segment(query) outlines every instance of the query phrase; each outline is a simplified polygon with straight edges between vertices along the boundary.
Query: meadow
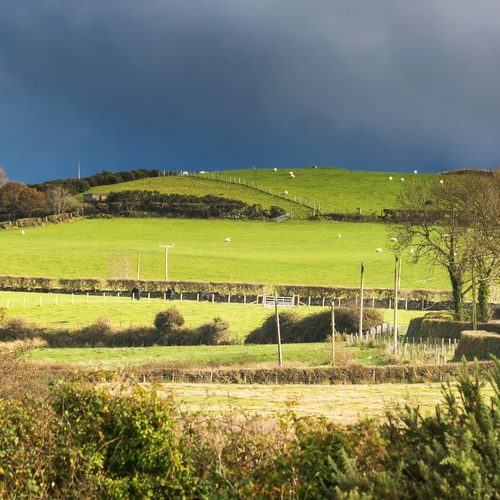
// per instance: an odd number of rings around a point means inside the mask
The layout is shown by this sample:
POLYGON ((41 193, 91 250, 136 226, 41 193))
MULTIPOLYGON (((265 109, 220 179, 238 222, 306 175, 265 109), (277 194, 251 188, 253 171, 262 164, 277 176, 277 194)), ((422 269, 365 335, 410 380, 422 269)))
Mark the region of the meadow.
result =
MULTIPOLYGON (((292 210, 297 218, 309 216, 311 211, 294 203, 288 202, 282 197, 287 190, 289 199, 306 200, 321 206, 322 212, 357 213, 359 207, 363 214, 380 214, 384 208, 393 208, 403 183, 413 182, 416 178, 415 174, 382 172, 354 171, 329 167, 316 168, 278 169, 275 173, 272 168, 264 169, 255 169, 215 172, 210 172, 196 176, 175 176, 143 179, 109 186, 100 186, 92 188, 89 192, 96 193, 107 193, 111 191, 134 190, 152 190, 170 194, 175 193, 202 196, 208 194, 241 200, 250 204, 258 203, 265 207, 276 205, 283 207, 287 211, 292 210), (261 186, 281 196, 273 196, 243 185, 244 180, 248 185, 261 186), (217 179, 231 179, 233 183, 223 182, 217 179), (294 172, 295 178, 288 177, 290 170, 294 172)), ((430 177, 430 174, 418 174, 418 179, 430 177)))
MULTIPOLYGON (((234 385, 202 384, 162 384, 158 388, 159 394, 174 399, 182 410, 191 412, 195 411, 207 414, 230 414, 241 413, 248 414, 257 413, 264 417, 275 416, 291 410, 298 416, 321 416, 327 420, 346 425, 365 418, 379 419, 385 416, 387 412, 394 411, 407 405, 418 406, 426 413, 442 401, 442 384, 436 383, 421 384, 319 385, 308 386, 306 391, 303 385, 234 385)), ((492 396, 494 390, 489 386, 483 389, 485 395, 492 396)))
MULTIPOLYGON (((252 221, 169 219, 115 219, 89 219, 47 226, 0 232, 0 274, 60 277, 136 277, 136 255, 140 254, 140 277, 144 279, 164 279, 164 253, 158 244, 175 242, 175 247, 169 251, 169 278, 173 280, 237 281, 273 284, 307 284, 349 286, 359 286, 359 266, 362 261, 365 266, 365 287, 393 287, 393 257, 388 245, 390 230, 387 225, 318 221, 288 221, 284 223, 252 221), (228 243, 224 242, 225 237, 232 240, 228 243), (380 254, 376 248, 384 249, 380 254)), ((426 263, 412 264, 403 256, 401 287, 411 289, 425 288, 449 289, 448 280, 443 271, 426 263)))
MULTIPOLYGON (((6 309, 7 318, 23 317, 32 322, 57 329, 67 328, 72 329, 88 325, 102 318, 107 318, 115 328, 126 328, 132 326, 152 326, 156 313, 174 306, 183 316, 187 327, 192 328, 213 320, 214 317, 219 317, 230 323, 232 339, 239 342, 252 330, 261 324, 272 313, 274 309, 253 304, 197 302, 193 301, 166 301, 156 298, 144 298, 139 301, 133 301, 128 297, 110 297, 46 293, 16 292, 1 291, 0 296, 0 307, 6 309)), ((301 317, 321 311, 321 307, 300 306, 289 309, 301 317)), ((399 310, 400 323, 408 323, 411 318, 421 316, 424 312, 399 310)), ((392 309, 381 309, 386 322, 392 321, 392 309)))

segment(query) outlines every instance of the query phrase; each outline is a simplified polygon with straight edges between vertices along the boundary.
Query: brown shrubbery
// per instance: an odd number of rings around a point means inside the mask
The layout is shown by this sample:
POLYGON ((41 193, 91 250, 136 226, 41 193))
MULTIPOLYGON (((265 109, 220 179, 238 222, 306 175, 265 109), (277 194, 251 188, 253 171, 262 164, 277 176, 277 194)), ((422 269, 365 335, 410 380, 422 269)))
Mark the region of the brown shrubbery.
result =
POLYGON ((155 319, 155 327, 132 327, 120 330, 114 328, 108 319, 100 318, 94 323, 76 330, 48 330, 27 321, 22 318, 15 318, 8 321, 0 321, 0 342, 41 339, 45 341, 49 347, 140 347, 158 345, 215 345, 232 343, 229 333, 229 324, 219 318, 195 328, 183 328, 184 318, 176 309, 170 308, 165 311, 158 313, 155 319))

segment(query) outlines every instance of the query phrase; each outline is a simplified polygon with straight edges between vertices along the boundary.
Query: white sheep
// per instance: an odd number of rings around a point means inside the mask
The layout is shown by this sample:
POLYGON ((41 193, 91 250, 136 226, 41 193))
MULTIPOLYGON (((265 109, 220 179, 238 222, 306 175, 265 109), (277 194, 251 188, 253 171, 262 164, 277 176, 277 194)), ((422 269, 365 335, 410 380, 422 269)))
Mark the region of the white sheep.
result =
POLYGON ((273 169, 274 172, 277 172, 278 170, 275 166, 273 169))
POLYGON ((285 190, 284 193, 285 196, 289 196, 287 195, 289 194, 287 190, 285 190))
POLYGON ((225 243, 229 243, 231 240, 231 238, 229 237, 225 237, 224 240, 225 243))
POLYGON ((378 253, 382 253, 383 251, 383 249, 379 247, 377 249, 376 247, 376 252, 378 253))
POLYGON ((341 238, 342 236, 339 232, 337 235, 337 238, 341 238))

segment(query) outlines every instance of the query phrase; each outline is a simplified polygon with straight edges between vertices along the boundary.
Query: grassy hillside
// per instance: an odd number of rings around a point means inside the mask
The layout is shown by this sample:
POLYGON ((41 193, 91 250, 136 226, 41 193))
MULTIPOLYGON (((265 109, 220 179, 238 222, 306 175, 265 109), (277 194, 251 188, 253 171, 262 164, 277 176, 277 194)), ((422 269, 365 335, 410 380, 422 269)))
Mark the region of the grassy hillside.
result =
POLYGON ((334 168, 303 168, 293 170, 295 179, 288 176, 289 169, 280 169, 276 172, 271 169, 241 170, 202 174, 204 178, 189 176, 151 178, 108 186, 95 187, 89 192, 102 193, 125 190, 154 190, 164 193, 192 194, 200 196, 209 194, 241 200, 250 204, 258 203, 265 207, 277 205, 288 211, 293 210, 298 218, 309 215, 311 211, 295 203, 289 202, 283 198, 270 195, 244 185, 225 182, 216 179, 231 179, 242 182, 245 180, 249 185, 262 186, 281 196, 287 190, 289 199, 308 200, 320 205, 323 212, 341 212, 356 213, 359 207, 364 214, 380 213, 382 209, 394 207, 396 197, 403 184, 401 177, 407 185, 418 177, 412 174, 353 171, 334 168))
POLYGON ((401 178, 405 179, 405 183, 414 181, 417 176, 413 174, 356 171, 334 168, 314 168, 310 167, 298 169, 278 169, 276 173, 271 169, 242 170, 223 172, 224 176, 236 176, 256 184, 272 188, 273 192, 281 192, 288 191, 290 197, 304 198, 320 204, 323 212, 343 212, 356 213, 358 206, 364 214, 379 213, 382 209, 394 207, 396 197, 403 184, 401 178), (289 178, 289 171, 293 171, 295 178, 289 178), (393 177, 392 182, 388 177, 393 177))
POLYGON ((211 195, 232 199, 240 200, 250 205, 258 204, 265 208, 278 205, 288 212, 292 211, 296 218, 305 218, 311 214, 311 210, 307 208, 278 197, 273 196, 250 188, 243 185, 214 181, 207 179, 191 176, 171 176, 169 177, 154 177, 106 186, 97 186, 88 191, 92 193, 104 193, 134 190, 156 191, 166 194, 179 194, 200 196, 211 195))
MULTIPOLYGON (((169 251, 170 279, 178 279, 303 284, 358 286, 359 264, 365 262, 365 287, 391 287, 393 280, 393 255, 386 248, 381 254, 374 250, 379 247, 385 248, 388 237, 387 226, 380 224, 293 221, 284 223, 251 221, 168 219, 111 219, 107 220, 85 220, 30 229, 0 232, 0 274, 31 275, 61 277, 118 277, 116 265, 126 253, 130 258, 131 275, 135 276, 135 260, 138 251, 141 255, 141 277, 147 279, 162 279, 164 272, 164 254, 158 243, 175 242, 176 247, 169 251), (230 243, 223 242, 226 237, 232 238, 230 243)), ((444 273, 425 264, 412 265, 403 260, 401 284, 403 288, 427 288, 448 289, 448 282, 444 273)))

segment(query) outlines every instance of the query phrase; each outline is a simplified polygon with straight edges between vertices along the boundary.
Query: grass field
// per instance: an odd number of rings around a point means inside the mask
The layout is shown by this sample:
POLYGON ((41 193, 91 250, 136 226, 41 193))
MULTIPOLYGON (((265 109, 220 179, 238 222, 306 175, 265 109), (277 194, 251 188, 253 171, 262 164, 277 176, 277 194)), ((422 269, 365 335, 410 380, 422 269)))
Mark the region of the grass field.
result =
MULTIPOLYGON (((169 277, 174 280, 241 281, 275 284, 305 284, 358 286, 360 261, 365 263, 365 287, 391 287, 393 282, 393 254, 387 249, 388 227, 381 224, 364 224, 318 221, 294 221, 282 223, 249 221, 168 219, 116 219, 104 220, 84 220, 35 228, 0 232, 0 274, 49 276, 54 277, 119 277, 113 269, 114 264, 124 252, 130 257, 130 274, 134 277, 136 253, 141 252, 141 277, 147 279, 162 279, 164 275, 164 255, 159 242, 175 242, 176 247, 169 251, 169 277), (231 243, 224 243, 224 237, 231 237, 231 243), (375 252, 378 247, 386 249, 381 253, 375 252)), ((413 265, 403 259, 401 286, 408 289, 422 288, 449 289, 448 280, 443 272, 424 263, 413 265)))
MULTIPOLYGON (((306 387, 302 385, 235 385, 189 384, 162 384, 159 389, 161 395, 172 397, 184 411, 197 411, 207 414, 257 413, 262 416, 271 416, 291 410, 299 416, 323 416, 334 422, 348 424, 363 418, 381 418, 389 411, 394 410, 407 404, 414 406, 419 405, 425 412, 430 411, 437 404, 442 403, 441 384, 385 384, 363 385, 315 385, 306 387)), ((483 390, 492 396, 492 390, 489 386, 483 390)))
MULTIPOLYGON (((279 169, 276 173, 271 168, 265 169, 228 171, 204 174, 202 178, 190 176, 182 176, 151 178, 108 186, 93 187, 89 192, 98 193, 135 189, 142 190, 153 190, 165 193, 191 194, 200 196, 209 194, 241 200, 251 204, 258 203, 264 206, 279 205, 288 211, 292 209, 298 218, 310 215, 310 210, 302 208, 285 200, 239 184, 233 184, 212 180, 215 176, 245 180, 250 184, 271 188, 273 193, 282 194, 287 190, 289 198, 306 199, 320 205, 324 213, 337 212, 356 213, 359 207, 364 214, 380 213, 382 209, 394 207, 396 198, 403 184, 401 177, 406 184, 415 180, 416 175, 410 174, 356 171, 334 168, 317 168, 279 169), (292 169, 296 178, 290 178, 288 173, 292 169)), ((420 179, 431 174, 418 174, 420 179)))
MULTIPOLYGON (((117 329, 141 325, 152 326, 156 314, 169 307, 175 307, 180 311, 189 327, 195 327, 219 317, 227 321, 230 325, 232 338, 239 342, 252 330, 261 324, 266 317, 272 314, 272 310, 261 305, 216 303, 188 301, 172 301, 167 303, 160 299, 132 301, 128 298, 89 296, 61 294, 43 294, 24 292, 0 292, 0 307, 6 308, 7 318, 22 317, 38 324, 56 328, 78 328, 94 322, 100 318, 107 317, 117 329)), ((408 311, 400 310, 399 317, 401 323, 408 323, 411 318, 422 315, 422 311, 408 311)), ((299 315, 313 314, 322 308, 301 306, 292 309, 299 315)), ((384 309, 383 314, 387 322, 392 321, 392 310, 384 309)))
MULTIPOLYGON (((87 367, 115 368, 148 364, 159 365, 163 367, 200 369, 207 368, 253 366, 277 366, 277 347, 273 345, 229 345, 225 346, 180 346, 133 348, 64 348, 50 349, 44 348, 31 352, 30 360, 54 364, 66 364, 74 366, 87 367)), ((329 344, 325 343, 291 344, 283 345, 283 357, 286 362, 284 366, 317 366, 326 365, 330 363, 329 344)), ((353 353, 359 349, 351 348, 353 353)))

